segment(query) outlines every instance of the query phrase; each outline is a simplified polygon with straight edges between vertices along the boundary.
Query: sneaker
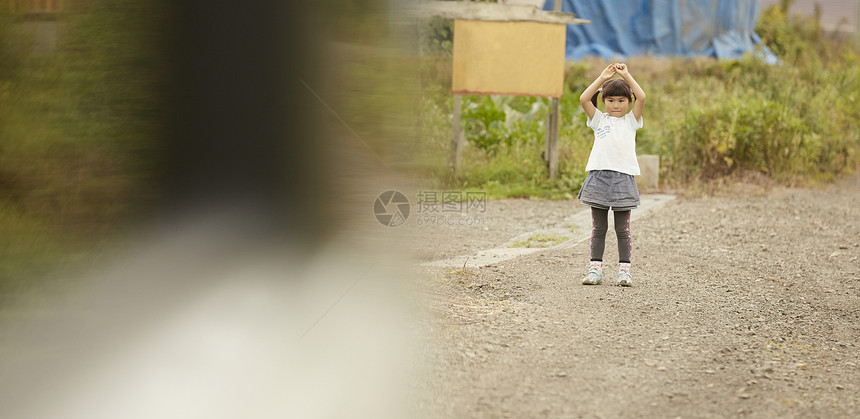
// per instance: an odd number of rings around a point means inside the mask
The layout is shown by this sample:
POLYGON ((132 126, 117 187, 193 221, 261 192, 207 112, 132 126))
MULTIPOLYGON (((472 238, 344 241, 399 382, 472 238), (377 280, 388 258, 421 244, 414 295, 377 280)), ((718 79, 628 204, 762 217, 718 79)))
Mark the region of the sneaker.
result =
POLYGON ((624 270, 620 270, 618 275, 616 284, 619 286, 628 287, 632 286, 632 280, 631 276, 629 272, 624 270))
POLYGON ((599 285, 602 281, 602 277, 600 272, 597 269, 591 268, 581 282, 584 285, 599 285))

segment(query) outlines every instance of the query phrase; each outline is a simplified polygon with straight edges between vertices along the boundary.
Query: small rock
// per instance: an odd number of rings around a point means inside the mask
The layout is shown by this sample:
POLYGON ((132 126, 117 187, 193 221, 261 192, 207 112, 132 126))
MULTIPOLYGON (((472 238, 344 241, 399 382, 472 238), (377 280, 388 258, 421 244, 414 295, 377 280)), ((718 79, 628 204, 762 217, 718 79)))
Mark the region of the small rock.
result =
POLYGON ((567 377, 567 373, 565 372, 557 372, 556 375, 558 377, 567 377))
POLYGON ((807 368, 807 364, 803 363, 798 363, 794 365, 796 366, 795 367, 799 369, 805 369, 807 368))
POLYGON ((709 374, 714 374, 715 372, 715 370, 711 369, 708 369, 704 370, 704 373, 709 374))

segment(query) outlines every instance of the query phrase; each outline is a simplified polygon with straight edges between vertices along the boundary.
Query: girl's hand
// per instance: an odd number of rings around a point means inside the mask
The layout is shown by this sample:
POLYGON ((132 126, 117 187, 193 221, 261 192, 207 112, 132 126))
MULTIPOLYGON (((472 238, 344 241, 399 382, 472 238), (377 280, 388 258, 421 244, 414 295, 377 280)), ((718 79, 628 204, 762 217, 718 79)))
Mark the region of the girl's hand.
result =
POLYGON ((625 63, 616 63, 614 65, 617 73, 623 77, 625 77, 629 75, 629 71, 625 63))
POLYGON ((616 73, 617 69, 616 64, 611 64, 604 69, 599 77, 600 79, 605 81, 611 79, 616 73))

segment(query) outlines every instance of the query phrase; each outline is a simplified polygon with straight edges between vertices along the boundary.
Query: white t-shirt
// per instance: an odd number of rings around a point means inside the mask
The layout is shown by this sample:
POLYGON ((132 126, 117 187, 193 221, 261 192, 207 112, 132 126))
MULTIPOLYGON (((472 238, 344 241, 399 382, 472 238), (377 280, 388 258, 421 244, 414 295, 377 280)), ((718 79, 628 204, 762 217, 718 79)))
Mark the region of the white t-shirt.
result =
POLYGON ((636 130, 643 127, 643 116, 637 121, 631 111, 622 117, 613 117, 596 109, 594 116, 587 120, 587 126, 593 129, 595 134, 593 147, 588 160, 586 171, 599 170, 611 170, 632 175, 640 175, 640 170, 636 156, 635 142, 636 130))

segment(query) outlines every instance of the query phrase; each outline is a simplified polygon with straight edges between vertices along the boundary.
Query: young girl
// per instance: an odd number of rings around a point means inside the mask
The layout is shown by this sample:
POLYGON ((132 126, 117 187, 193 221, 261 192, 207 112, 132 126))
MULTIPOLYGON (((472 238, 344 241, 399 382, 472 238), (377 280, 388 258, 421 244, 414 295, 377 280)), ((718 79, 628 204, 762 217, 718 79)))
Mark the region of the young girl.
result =
POLYGON ((645 93, 629 72, 625 63, 614 63, 605 68, 600 75, 581 95, 580 102, 588 117, 587 124, 595 133, 594 143, 586 168, 588 174, 583 184, 578 197, 582 203, 591 207, 593 227, 591 242, 591 256, 590 269, 581 282, 585 285, 596 285, 602 282, 602 265, 608 222, 608 210, 613 210, 616 235, 618 240, 619 266, 617 285, 632 286, 630 271, 632 244, 630 229, 630 211, 640 204, 638 189, 633 176, 640 174, 635 148, 635 132, 644 125, 642 117, 645 103, 645 93), (601 94, 606 112, 601 112, 597 107, 597 94, 601 94), (612 78, 617 74, 623 78, 619 79, 612 78))

